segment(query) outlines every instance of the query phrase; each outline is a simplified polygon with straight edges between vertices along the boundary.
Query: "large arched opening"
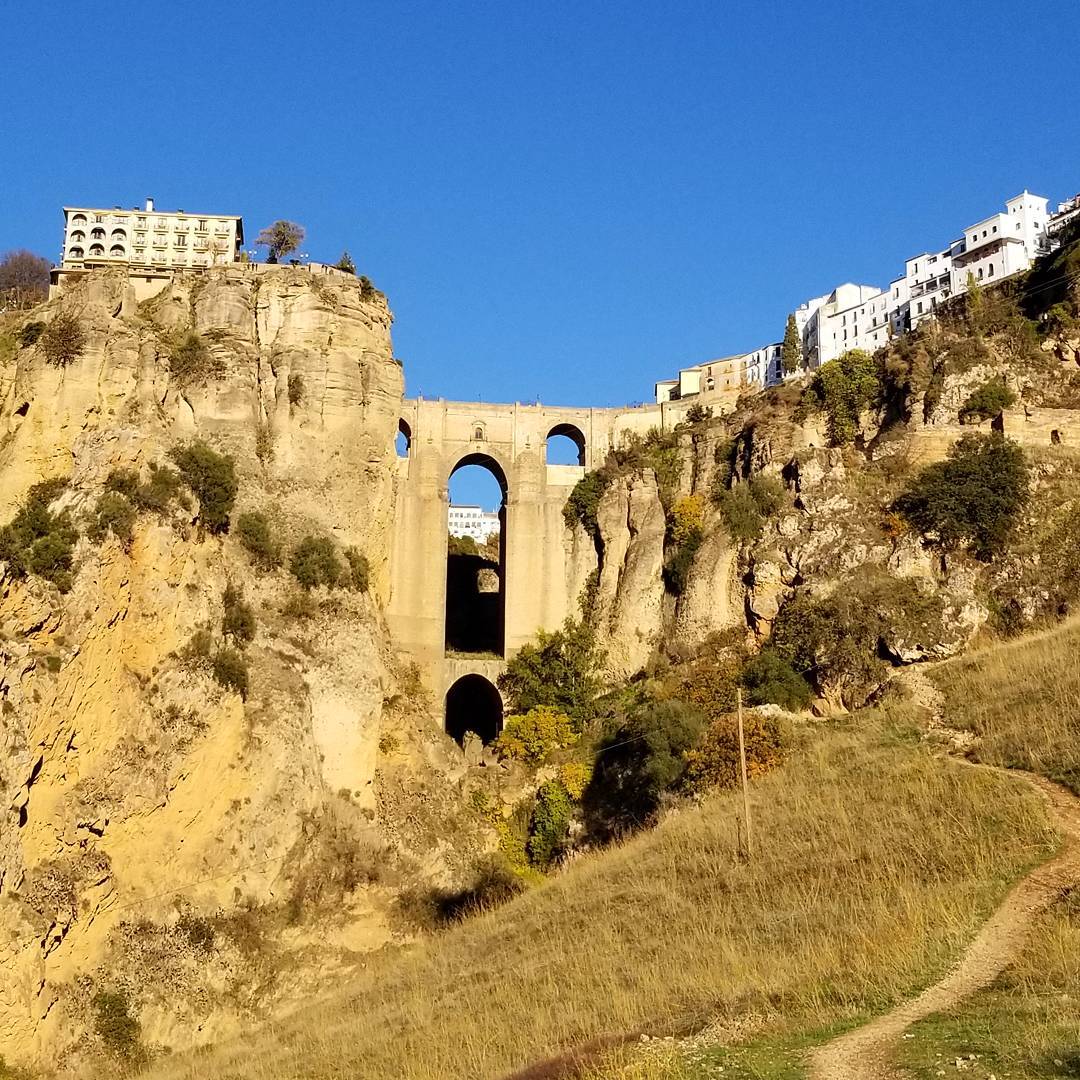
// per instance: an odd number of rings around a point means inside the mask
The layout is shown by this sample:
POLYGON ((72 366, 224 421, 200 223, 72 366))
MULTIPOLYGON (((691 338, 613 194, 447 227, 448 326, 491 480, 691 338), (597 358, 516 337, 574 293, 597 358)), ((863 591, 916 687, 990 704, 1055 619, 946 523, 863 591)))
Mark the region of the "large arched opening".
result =
POLYGON ((465 456, 452 468, 448 481, 449 494, 445 626, 446 652, 503 656, 506 584, 506 514, 507 480, 501 465, 490 455, 477 453, 465 456))
POLYGON ((459 745, 463 745, 467 733, 474 732, 486 746, 498 736, 502 726, 503 708, 501 697, 497 689, 489 680, 478 674, 469 674, 458 679, 447 692, 445 706, 445 719, 446 731, 459 745))
POLYGON ((547 435, 545 447, 545 460, 548 465, 567 465, 584 467, 586 463, 585 442, 583 433, 573 424, 559 424, 552 428, 547 435))

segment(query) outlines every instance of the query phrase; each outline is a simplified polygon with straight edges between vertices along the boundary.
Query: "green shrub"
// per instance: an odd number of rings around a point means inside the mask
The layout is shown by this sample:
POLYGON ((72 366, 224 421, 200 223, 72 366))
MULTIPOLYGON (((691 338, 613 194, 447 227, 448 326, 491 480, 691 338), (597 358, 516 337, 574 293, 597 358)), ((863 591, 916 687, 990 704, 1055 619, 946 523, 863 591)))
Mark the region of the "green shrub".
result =
POLYGON ((239 694, 241 698, 246 699, 249 687, 248 666, 242 653, 232 648, 222 648, 214 654, 211 664, 211 669, 214 679, 225 689, 239 694))
POLYGON ((176 465, 184 482, 192 491, 199 503, 199 518, 203 525, 212 532, 224 532, 228 529, 230 511, 234 505, 238 489, 238 483, 232 458, 218 454, 202 441, 196 441, 185 447, 177 447, 170 451, 170 456, 176 465))
POLYGON ((686 587, 695 556, 704 538, 702 530, 698 528, 689 532, 669 554, 664 563, 663 576, 667 589, 676 596, 682 595, 686 587))
POLYGON ((601 688, 598 672, 603 658, 596 646, 594 631, 585 622, 568 619, 560 630, 550 633, 539 631, 536 644, 526 644, 508 661, 506 669, 498 680, 499 687, 507 701, 510 713, 525 714, 539 706, 550 706, 570 716, 578 730, 594 715, 596 698, 601 688))
POLYGON ((1015 403, 1016 397, 1012 390, 1006 386, 1001 377, 988 381, 973 391, 959 411, 959 418, 963 422, 973 419, 982 420, 990 419, 1015 403))
POLYGON ((541 786, 537 793, 532 812, 526 849, 530 864, 540 870, 548 870, 565 847, 574 808, 572 800, 563 784, 557 780, 549 780, 541 786))
POLYGON ((55 674, 61 670, 62 664, 62 658, 58 655, 53 654, 46 657, 46 666, 49 672, 55 674))
POLYGON ((354 546, 350 546, 344 549, 344 556, 349 569, 347 574, 349 587, 362 593, 366 593, 369 587, 370 569, 367 557, 354 546))
MULTIPOLYGON (((719 787, 730 788, 741 783, 741 767, 737 716, 727 713, 711 722, 695 746, 686 753, 686 781, 695 788, 719 787)), ((754 778, 781 764, 790 743, 790 729, 780 717, 763 715, 755 711, 746 711, 744 715, 743 741, 749 778, 754 778)))
POLYGON ((24 503, 11 522, 0 530, 0 560, 7 563, 8 573, 19 578, 34 574, 52 582, 62 592, 70 591, 72 583, 72 567, 74 547, 79 535, 67 510, 58 515, 50 513, 48 507, 67 486, 67 480, 48 480, 31 487, 24 503))
POLYGON ((697 709, 677 699, 642 705, 606 736, 598 748, 594 771, 583 795, 583 809, 588 830, 595 840, 605 841, 634 830, 651 821, 659 807, 662 794, 681 782, 685 769, 685 755, 698 739, 703 726, 703 717, 697 709))
POLYGON ((289 596, 281 609, 281 614, 287 619, 305 621, 316 616, 319 611, 319 606, 313 597, 306 591, 300 590, 289 596))
POLYGON ((322 585, 334 587, 340 584, 346 571, 338 558, 334 541, 327 537, 317 537, 308 535, 294 550, 290 560, 290 571, 303 588, 309 589, 322 585))
POLYGON ((289 375, 287 383, 287 390, 289 403, 293 406, 298 406, 302 405, 305 398, 305 381, 302 374, 298 372, 294 372, 289 375))
POLYGON ((192 331, 173 340, 168 347, 169 373, 182 387, 186 387, 222 377, 224 370, 224 364, 216 358, 200 335, 192 331))
POLYGON ((495 748, 500 758, 520 761, 530 765, 539 765, 554 751, 574 744, 578 737, 570 717, 552 706, 537 706, 524 714, 508 716, 496 743, 495 748))
POLYGON ((113 490, 106 490, 97 500, 86 535, 95 543, 101 543, 110 531, 127 549, 133 539, 136 510, 125 495, 113 490))
POLYGON ((475 539, 471 536, 455 536, 449 533, 448 538, 448 555, 453 556, 461 555, 470 556, 475 556, 481 554, 475 539))
POLYGON ((38 342, 45 328, 45 324, 39 321, 32 321, 23 326, 19 332, 18 339, 21 346, 25 348, 32 346, 38 342))
POLYGON ((752 706, 773 703, 789 711, 798 711, 808 706, 812 695, 812 689, 803 676, 795 670, 790 661, 773 648, 766 647, 749 661, 743 671, 741 681, 746 693, 746 703, 752 706))
POLYGON ((712 417, 712 408, 703 406, 699 403, 693 403, 687 410, 685 417, 687 423, 694 424, 700 423, 712 417))
POLYGON ((133 469, 117 468, 110 471, 104 484, 105 491, 121 495, 132 501, 136 499, 140 485, 139 474, 133 469))
POLYGON ((109 1051, 121 1058, 131 1060, 142 1056, 140 1045, 141 1027, 138 1020, 130 1014, 130 999, 124 991, 98 990, 90 1001, 94 1014, 94 1029, 109 1051))
POLYGON ((718 507, 726 527, 732 538, 739 541, 753 541, 761 536, 764 526, 764 519, 759 506, 748 484, 736 484, 733 488, 725 489, 718 493, 718 507))
POLYGON ((763 517, 770 518, 776 514, 782 509, 786 502, 784 488, 781 482, 775 477, 763 474, 755 474, 749 481, 750 493, 763 517))
POLYGON ((939 543, 948 551, 966 545, 979 560, 990 561, 1005 549, 1020 513, 1028 501, 1028 468, 1021 448, 998 433, 965 435, 951 448, 945 461, 932 464, 919 472, 893 506, 896 511, 923 534, 935 534, 939 543))
POLYGON ((237 516, 233 531, 256 564, 265 570, 271 570, 280 564, 281 556, 280 544, 274 539, 270 522, 265 514, 258 512, 247 512, 237 516))
POLYGON ((235 645, 242 648, 254 639, 256 627, 256 621, 253 609, 243 601, 242 592, 230 583, 226 588, 223 598, 223 609, 222 632, 226 639, 231 639, 235 645))
POLYGON ((67 312, 61 312, 46 326, 37 339, 37 345, 44 355, 46 362, 54 366, 65 368, 81 355, 86 345, 86 336, 77 318, 67 312))
POLYGON ((186 645, 180 652, 181 659, 187 664, 199 667, 209 661, 213 642, 212 636, 207 629, 198 629, 192 636, 186 645))
POLYGON ((878 372, 873 358, 863 350, 850 350, 824 364, 817 370, 804 399, 805 407, 821 408, 826 414, 829 437, 833 445, 844 445, 854 441, 861 412, 880 399, 881 389, 878 372))
POLYGON ((572 528, 578 522, 595 540, 599 538, 599 528, 597 520, 597 510, 603 493, 611 483, 612 477, 608 471, 602 469, 590 471, 576 483, 569 496, 563 510, 564 519, 568 528, 572 528))

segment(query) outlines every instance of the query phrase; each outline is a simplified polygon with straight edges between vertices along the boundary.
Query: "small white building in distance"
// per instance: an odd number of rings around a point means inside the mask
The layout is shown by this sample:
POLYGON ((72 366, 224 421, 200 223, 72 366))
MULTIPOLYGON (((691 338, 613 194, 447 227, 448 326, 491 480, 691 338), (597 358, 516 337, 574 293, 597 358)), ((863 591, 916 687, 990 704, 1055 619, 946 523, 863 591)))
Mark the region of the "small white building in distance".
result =
POLYGON ((448 516, 448 531, 450 535, 457 537, 471 536, 478 544, 483 544, 491 535, 500 531, 499 513, 482 510, 481 506, 467 505, 450 505, 448 516))

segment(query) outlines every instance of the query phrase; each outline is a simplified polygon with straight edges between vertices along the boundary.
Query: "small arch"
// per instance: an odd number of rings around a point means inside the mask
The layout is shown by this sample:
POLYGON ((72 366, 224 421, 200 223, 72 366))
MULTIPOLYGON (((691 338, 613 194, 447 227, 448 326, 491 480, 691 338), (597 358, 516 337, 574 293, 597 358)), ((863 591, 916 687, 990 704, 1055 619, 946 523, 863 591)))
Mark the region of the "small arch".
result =
POLYGON ((121 228, 114 228, 110 237, 113 241, 119 241, 123 242, 126 241, 127 237, 125 230, 121 228))
POLYGON ((555 426, 548 432, 545 443, 546 464, 586 466, 586 445, 584 436, 580 429, 571 424, 566 423, 555 426))
POLYGON ((503 704, 498 690, 489 680, 479 674, 468 674, 458 679, 447 692, 445 703, 445 730, 459 745, 463 745, 467 733, 474 732, 485 745, 492 743, 501 730, 503 718, 503 704))
POLYGON ((81 230, 76 230, 72 232, 71 237, 72 242, 76 242, 80 243, 85 241, 85 233, 81 230))
POLYGON ((105 229, 96 226, 91 233, 91 238, 95 240, 105 240, 105 229))
POLYGON ((410 426, 403 418, 399 419, 398 432, 395 441, 395 447, 398 458, 408 458, 411 452, 412 434, 410 426))
POLYGON ((116 244, 111 247, 110 252, 110 256, 115 257, 125 257, 125 249, 122 245, 116 244))
POLYGON ((504 504, 508 495, 508 484, 505 472, 500 462, 494 457, 488 454, 476 452, 466 455, 456 462, 449 472, 448 481, 459 470, 470 465, 478 465, 486 469, 494 476, 500 487, 504 504))
POLYGON ((71 219, 73 224, 84 224, 87 222, 87 218, 85 214, 81 213, 76 213, 71 219))
POLYGON ((68 254, 72 258, 80 259, 84 257, 84 249, 78 246, 70 247, 68 254))
POLYGON ((89 252, 90 256, 104 256, 104 247, 100 244, 95 244, 90 247, 89 252))
POLYGON ((479 442, 486 441, 485 427, 479 423, 475 423, 473 430, 473 440, 479 442))

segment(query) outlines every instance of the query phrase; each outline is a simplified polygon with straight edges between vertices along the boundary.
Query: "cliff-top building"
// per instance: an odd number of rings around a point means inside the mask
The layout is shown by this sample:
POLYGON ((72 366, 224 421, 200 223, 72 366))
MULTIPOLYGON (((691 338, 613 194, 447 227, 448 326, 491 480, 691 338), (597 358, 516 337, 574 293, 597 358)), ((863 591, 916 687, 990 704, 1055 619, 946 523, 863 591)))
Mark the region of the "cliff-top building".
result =
POLYGON ((243 223, 240 215, 190 214, 181 210, 169 212, 155 210, 153 199, 147 199, 143 209, 65 207, 65 234, 61 265, 65 268, 89 269, 93 267, 124 264, 137 268, 163 269, 208 267, 239 261, 243 239, 243 223))

